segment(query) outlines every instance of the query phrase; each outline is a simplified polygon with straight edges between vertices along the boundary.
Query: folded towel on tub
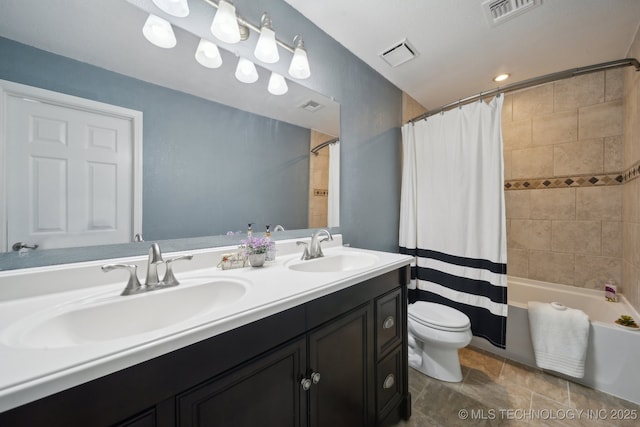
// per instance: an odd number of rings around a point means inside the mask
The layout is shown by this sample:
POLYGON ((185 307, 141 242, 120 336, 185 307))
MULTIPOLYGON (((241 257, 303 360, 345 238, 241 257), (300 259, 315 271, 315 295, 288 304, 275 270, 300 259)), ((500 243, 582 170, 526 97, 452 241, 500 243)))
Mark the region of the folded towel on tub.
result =
POLYGON ((528 313, 530 329, 537 367, 553 370, 573 377, 580 378, 584 377, 584 367, 586 356, 589 333, 589 318, 583 311, 566 307, 558 303, 544 303, 531 300, 528 304, 528 313))

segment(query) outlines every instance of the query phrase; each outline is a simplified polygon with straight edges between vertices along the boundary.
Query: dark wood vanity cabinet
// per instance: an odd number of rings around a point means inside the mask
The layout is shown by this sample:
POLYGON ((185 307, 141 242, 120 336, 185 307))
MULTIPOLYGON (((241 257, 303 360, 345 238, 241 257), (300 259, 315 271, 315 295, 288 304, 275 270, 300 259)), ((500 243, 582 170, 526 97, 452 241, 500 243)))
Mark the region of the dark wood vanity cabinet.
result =
POLYGON ((407 382, 406 288, 408 269, 404 267, 339 291, 162 356, 0 414, 0 426, 52 426, 187 427, 196 426, 325 427, 387 426, 410 416, 410 399, 407 382))
POLYGON ((242 427, 263 426, 295 427, 308 425, 315 426, 352 427, 369 425, 367 382, 372 362, 367 360, 367 344, 370 340, 367 324, 372 310, 366 305, 299 339, 244 365, 236 371, 180 395, 177 399, 178 423, 180 427, 226 426, 242 427))

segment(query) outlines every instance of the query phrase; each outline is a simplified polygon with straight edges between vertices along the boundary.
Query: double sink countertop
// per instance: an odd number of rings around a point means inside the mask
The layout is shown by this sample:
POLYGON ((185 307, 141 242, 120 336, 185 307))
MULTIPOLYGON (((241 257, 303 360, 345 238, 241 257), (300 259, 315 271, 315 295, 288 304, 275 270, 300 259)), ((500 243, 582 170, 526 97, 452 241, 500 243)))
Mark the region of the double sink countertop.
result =
POLYGON ((114 259, 0 272, 0 413, 13 408, 159 356, 231 330, 410 264, 413 257, 391 253, 343 247, 341 235, 334 235, 334 240, 323 243, 325 257, 306 261, 300 260, 301 248, 295 246, 297 241, 310 239, 295 239, 276 242, 277 258, 259 268, 248 267, 228 270, 216 268, 223 254, 239 250, 234 246, 163 254, 165 259, 188 253, 194 255, 192 260, 175 263, 174 268, 180 286, 127 296, 120 296, 128 278, 128 271, 104 273, 100 267, 105 264, 138 264, 138 277, 144 278, 147 257, 114 259))

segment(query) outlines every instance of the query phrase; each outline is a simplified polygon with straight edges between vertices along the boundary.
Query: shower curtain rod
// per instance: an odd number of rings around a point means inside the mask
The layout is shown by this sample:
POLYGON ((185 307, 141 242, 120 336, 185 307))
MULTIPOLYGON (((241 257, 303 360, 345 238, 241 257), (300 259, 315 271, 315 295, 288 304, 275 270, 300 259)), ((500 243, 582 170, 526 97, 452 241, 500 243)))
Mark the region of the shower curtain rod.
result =
POLYGON ((311 153, 312 153, 317 156, 319 150, 331 144, 335 143, 339 141, 339 138, 334 138, 334 139, 324 142, 311 149, 311 153))
POLYGON ((634 58, 623 59, 582 67, 557 72, 511 84, 503 87, 498 87, 445 105, 412 118, 408 122, 413 123, 427 118, 433 115, 473 102, 501 93, 511 92, 555 81, 590 73, 611 69, 629 66, 634 66, 636 71, 640 71, 640 62, 634 58))

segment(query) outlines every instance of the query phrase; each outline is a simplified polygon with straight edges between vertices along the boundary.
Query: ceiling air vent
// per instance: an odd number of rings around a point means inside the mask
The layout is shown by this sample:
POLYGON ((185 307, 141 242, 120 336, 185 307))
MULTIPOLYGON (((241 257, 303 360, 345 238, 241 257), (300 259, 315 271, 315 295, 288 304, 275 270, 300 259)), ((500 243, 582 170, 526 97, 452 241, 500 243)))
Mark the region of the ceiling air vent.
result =
POLYGON ((310 100, 299 106, 301 107, 300 108, 304 109, 310 112, 314 112, 324 107, 323 106, 323 105, 315 101, 311 100, 310 100))
POLYGON ((541 0, 487 0, 482 3, 483 9, 490 25, 495 26, 513 18, 538 6, 541 4, 541 0))
POLYGON ((392 47, 379 55, 386 62, 392 67, 395 67, 404 63, 416 57, 417 53, 416 49, 406 39, 392 47))

